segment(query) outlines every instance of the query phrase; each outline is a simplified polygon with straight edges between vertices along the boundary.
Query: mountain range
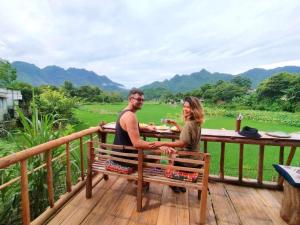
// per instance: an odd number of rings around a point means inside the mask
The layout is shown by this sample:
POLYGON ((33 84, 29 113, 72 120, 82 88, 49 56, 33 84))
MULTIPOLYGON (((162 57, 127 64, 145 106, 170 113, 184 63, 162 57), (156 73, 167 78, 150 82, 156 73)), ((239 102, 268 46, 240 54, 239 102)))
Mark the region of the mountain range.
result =
MULTIPOLYGON (((97 86, 107 91, 115 91, 124 93, 126 90, 122 84, 114 82, 104 75, 99 75, 94 72, 83 69, 73 68, 64 69, 55 65, 46 67, 41 69, 35 65, 25 62, 17 61, 12 63, 12 66, 17 69, 18 80, 32 84, 33 86, 37 86, 45 84, 49 84, 59 86, 63 84, 65 80, 71 81, 75 86, 90 85, 97 86)), ((202 71, 184 75, 176 75, 169 79, 162 81, 156 81, 147 85, 140 87, 141 89, 146 90, 164 89, 174 93, 190 91, 208 83, 213 84, 220 80, 228 81, 232 79, 235 75, 226 73, 212 73, 204 69, 200 70, 202 71)), ((242 73, 236 75, 251 79, 252 87, 256 88, 259 83, 265 79, 277 73, 286 72, 300 74, 300 67, 294 66, 287 66, 266 70, 267 69, 255 68, 242 73)))
MULTIPOLYGON (((203 68, 201 71, 193 73, 186 75, 176 75, 170 79, 165 80, 160 82, 156 81, 152 83, 141 87, 141 89, 146 90, 154 90, 158 88, 163 88, 172 92, 172 93, 185 92, 198 88, 203 85, 208 83, 213 84, 220 80, 228 81, 232 79, 235 75, 224 73, 211 73, 203 68)), ((248 78, 251 80, 253 88, 256 88, 260 82, 273 75, 283 72, 287 72, 291 73, 300 74, 300 67, 294 66, 286 66, 284 67, 280 67, 273 69, 268 70, 259 68, 255 68, 247 71, 238 75, 242 77, 248 78)))
POLYGON ((64 81, 68 81, 72 82, 75 86, 90 85, 97 86, 105 90, 110 91, 121 91, 126 88, 121 84, 114 82, 104 75, 99 75, 94 72, 83 69, 73 68, 69 68, 66 70, 60 67, 54 65, 52 66, 48 66, 42 69, 33 64, 29 63, 18 61, 12 63, 12 65, 17 71, 17 79, 25 82, 29 83, 34 86, 44 85, 48 84, 58 86, 63 85, 64 81))

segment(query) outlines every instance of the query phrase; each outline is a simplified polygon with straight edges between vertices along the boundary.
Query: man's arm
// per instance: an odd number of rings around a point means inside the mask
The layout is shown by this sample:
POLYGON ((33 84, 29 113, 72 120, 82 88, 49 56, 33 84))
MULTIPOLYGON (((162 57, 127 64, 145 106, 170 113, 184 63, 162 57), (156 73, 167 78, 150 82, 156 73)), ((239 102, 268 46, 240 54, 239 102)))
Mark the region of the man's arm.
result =
POLYGON ((131 112, 127 112, 127 113, 123 115, 122 121, 124 124, 126 128, 125 128, 127 132, 134 147, 140 149, 152 149, 158 147, 153 143, 155 142, 147 142, 140 139, 140 135, 138 126, 138 122, 135 114, 131 112))

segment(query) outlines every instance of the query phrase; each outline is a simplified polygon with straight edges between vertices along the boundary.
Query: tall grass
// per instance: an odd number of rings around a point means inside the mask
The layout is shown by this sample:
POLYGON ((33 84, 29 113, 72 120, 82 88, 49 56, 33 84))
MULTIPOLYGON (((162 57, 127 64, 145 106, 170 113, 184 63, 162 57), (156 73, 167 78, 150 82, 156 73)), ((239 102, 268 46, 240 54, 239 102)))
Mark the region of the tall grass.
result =
MULTIPOLYGON (((55 115, 40 115, 36 106, 32 103, 32 114, 31 118, 26 117, 20 109, 17 109, 22 127, 17 130, 14 135, 9 135, 18 150, 26 149, 49 141, 58 138, 62 133, 60 127, 61 120, 57 120, 55 115)), ((31 218, 34 219, 49 206, 48 199, 46 181, 47 177, 47 173, 45 169, 41 169, 29 175, 29 193, 31 218)), ((20 215, 21 215, 20 200, 20 185, 17 183, 9 187, 8 187, 1 191, 0 200, 0 224, 19 224, 21 220, 20 215)), ((63 181, 65 178, 65 163, 53 163, 53 176, 57 179, 54 179, 54 187, 60 191, 56 191, 56 199, 62 193, 64 193, 65 185, 63 181)), ((18 164, 15 165, 0 171, 1 184, 6 182, 16 177, 20 176, 20 169, 18 164)), ((45 154, 40 154, 27 160, 27 165, 28 171, 31 171, 45 162, 45 154)), ((59 155, 63 152, 64 148, 59 148, 53 151, 53 156, 59 155)), ((13 152, 5 152, 9 154, 13 152)))

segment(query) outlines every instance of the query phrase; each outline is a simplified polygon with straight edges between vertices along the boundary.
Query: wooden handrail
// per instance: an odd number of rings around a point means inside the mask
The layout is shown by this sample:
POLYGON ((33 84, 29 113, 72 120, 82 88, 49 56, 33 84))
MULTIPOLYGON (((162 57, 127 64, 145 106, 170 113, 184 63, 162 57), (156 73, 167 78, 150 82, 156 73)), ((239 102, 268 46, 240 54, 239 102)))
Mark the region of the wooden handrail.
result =
POLYGON ((5 168, 9 166, 18 162, 39 154, 51 149, 55 148, 79 138, 99 131, 100 127, 91 127, 91 128, 78 132, 74 133, 70 135, 53 140, 24 150, 7 156, 5 157, 0 158, 0 169, 5 168))

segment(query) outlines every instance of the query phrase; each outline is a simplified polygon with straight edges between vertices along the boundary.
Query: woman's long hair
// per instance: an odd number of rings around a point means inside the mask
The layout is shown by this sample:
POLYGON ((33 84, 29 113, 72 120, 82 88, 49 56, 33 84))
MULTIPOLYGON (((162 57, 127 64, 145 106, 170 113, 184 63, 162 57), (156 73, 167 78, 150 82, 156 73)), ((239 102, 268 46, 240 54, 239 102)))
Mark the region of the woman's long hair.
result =
POLYGON ((191 96, 189 96, 184 99, 184 102, 188 102, 190 105, 191 113, 190 120, 195 120, 200 126, 204 121, 204 112, 203 107, 198 98, 191 96))

